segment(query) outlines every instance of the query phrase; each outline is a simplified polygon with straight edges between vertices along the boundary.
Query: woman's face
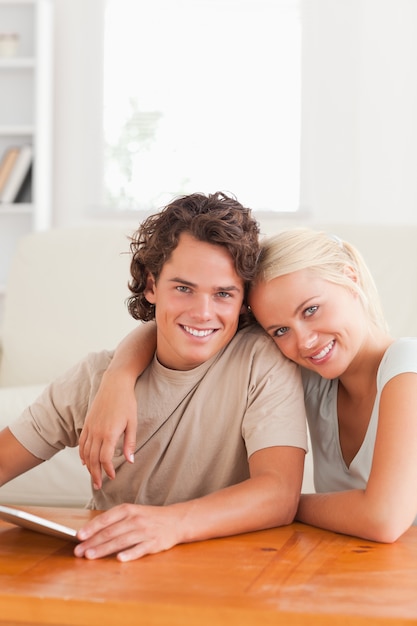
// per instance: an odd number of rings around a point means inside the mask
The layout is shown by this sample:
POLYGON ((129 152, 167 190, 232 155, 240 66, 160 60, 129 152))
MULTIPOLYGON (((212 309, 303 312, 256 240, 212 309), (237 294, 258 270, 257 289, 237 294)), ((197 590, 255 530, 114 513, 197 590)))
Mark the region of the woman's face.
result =
POLYGON ((297 364, 314 371, 329 379, 339 377, 344 373, 358 353, 366 334, 366 320, 360 299, 354 290, 332 283, 319 277, 309 269, 305 269, 291 273, 254 286, 249 295, 249 303, 256 318, 263 328, 273 339, 283 354, 297 364))

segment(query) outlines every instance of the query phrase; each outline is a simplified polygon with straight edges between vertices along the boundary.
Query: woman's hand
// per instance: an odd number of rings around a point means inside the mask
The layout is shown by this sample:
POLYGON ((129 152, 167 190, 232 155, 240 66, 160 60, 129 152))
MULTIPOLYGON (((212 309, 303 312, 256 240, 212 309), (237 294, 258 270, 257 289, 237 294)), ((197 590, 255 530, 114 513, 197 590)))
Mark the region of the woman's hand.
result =
POLYGON ((102 382, 86 417, 79 443, 79 453, 82 461, 87 467, 92 477, 94 488, 100 490, 102 483, 102 469, 112 479, 116 476, 112 460, 118 440, 124 433, 123 452, 127 461, 133 463, 136 444, 137 412, 137 403, 131 381, 114 373, 109 369, 103 376, 102 382))
POLYGON ((112 460, 118 439, 124 434, 123 452, 126 460, 133 463, 136 444, 137 414, 137 403, 134 391, 136 381, 152 360, 156 349, 156 325, 152 323, 148 325, 141 325, 124 338, 117 347, 110 365, 104 374, 99 388, 85 420, 79 443, 79 453, 82 461, 87 467, 92 477, 94 488, 101 489, 103 469, 110 478, 115 478, 115 470, 112 460))

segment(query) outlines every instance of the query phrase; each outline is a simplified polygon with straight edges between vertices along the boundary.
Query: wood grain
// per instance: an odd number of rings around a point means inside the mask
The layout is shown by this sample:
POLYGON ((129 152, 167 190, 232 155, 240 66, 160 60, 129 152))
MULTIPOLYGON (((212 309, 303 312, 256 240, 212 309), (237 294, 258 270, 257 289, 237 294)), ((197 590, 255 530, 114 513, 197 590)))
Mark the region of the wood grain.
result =
MULTIPOLYGON (((413 527, 394 544, 378 544, 297 524, 281 528, 180 546, 130 563, 120 563, 113 557, 92 561, 74 558, 71 543, 0 522, 0 624, 53 625, 71 625, 98 624, 105 626, 142 624, 180 626, 226 625, 231 626, 282 624, 286 626, 317 625, 355 625, 359 626, 417 624, 417 528, 413 527)), ((80 527, 93 513, 83 510, 28 507, 30 511, 69 526, 80 527)))

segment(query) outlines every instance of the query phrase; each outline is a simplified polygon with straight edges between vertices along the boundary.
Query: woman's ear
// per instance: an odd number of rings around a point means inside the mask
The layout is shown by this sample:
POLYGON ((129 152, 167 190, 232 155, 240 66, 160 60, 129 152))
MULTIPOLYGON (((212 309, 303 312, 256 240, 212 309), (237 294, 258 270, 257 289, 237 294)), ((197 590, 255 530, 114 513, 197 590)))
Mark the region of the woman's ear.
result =
POLYGON ((343 269, 345 276, 351 280, 355 283, 358 283, 358 277, 356 269, 353 266, 349 265, 345 265, 343 269))
POLYGON ((152 274, 148 273, 146 282, 146 286, 143 292, 146 299, 150 304, 155 304, 156 302, 156 282, 152 274))

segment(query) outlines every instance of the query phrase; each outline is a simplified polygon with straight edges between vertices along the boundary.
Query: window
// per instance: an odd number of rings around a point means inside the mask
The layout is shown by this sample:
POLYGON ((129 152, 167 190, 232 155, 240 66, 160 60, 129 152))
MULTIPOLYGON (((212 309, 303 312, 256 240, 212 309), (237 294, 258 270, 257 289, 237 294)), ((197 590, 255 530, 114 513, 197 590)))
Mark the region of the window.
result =
POLYGON ((299 205, 301 98, 301 24, 296 0, 107 0, 105 20, 104 83, 104 133, 105 149, 104 180, 106 203, 114 208, 146 210, 160 208, 175 195, 200 191, 206 193, 222 190, 234 193, 241 202, 255 209, 270 211, 296 211, 299 205))

